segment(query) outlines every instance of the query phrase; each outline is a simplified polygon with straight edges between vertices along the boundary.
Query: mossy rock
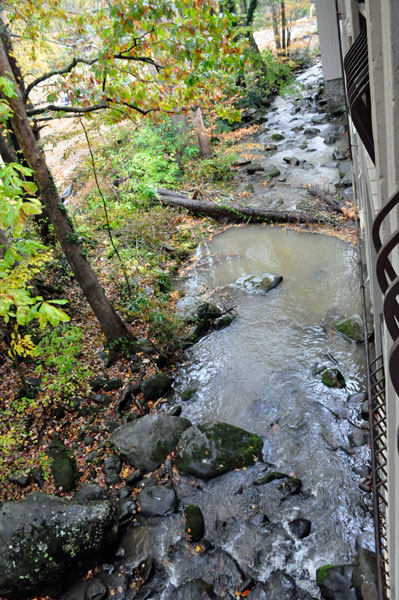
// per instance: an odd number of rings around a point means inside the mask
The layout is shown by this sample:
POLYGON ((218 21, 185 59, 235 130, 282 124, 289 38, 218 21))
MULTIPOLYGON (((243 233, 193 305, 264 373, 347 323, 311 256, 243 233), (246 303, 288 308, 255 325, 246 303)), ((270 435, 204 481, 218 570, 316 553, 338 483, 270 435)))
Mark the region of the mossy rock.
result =
POLYGON ((353 578, 353 565, 325 565, 318 568, 316 572, 316 582, 321 592, 322 598, 325 600, 357 600, 358 598, 354 587, 353 578))
POLYGON ((206 424, 190 427, 180 437, 176 459, 176 465, 179 470, 203 479, 207 480, 237 468, 251 465, 262 458, 263 441, 259 436, 232 425, 224 423, 217 423, 212 425, 206 424))
POLYGON ((0 554, 0 596, 12 600, 45 596, 58 597, 61 590, 72 574, 77 577, 80 572, 86 572, 104 553, 104 549, 111 549, 116 539, 117 527, 115 512, 109 501, 74 502, 41 493, 36 493, 19 502, 5 502, 0 509, 0 542, 2 550, 0 554))
POLYGON ((270 138, 273 141, 283 141, 281 140, 285 139, 285 136, 280 133, 275 133, 271 135, 270 138))
POLYGON ((78 475, 74 458, 71 456, 64 444, 57 440, 53 440, 50 446, 49 455, 52 460, 51 465, 51 469, 53 476, 55 488, 63 490, 64 493, 72 490, 77 479, 78 475))
POLYGON ((191 542, 197 542, 201 540, 204 534, 205 530, 204 518, 201 510, 198 506, 194 505, 189 505, 184 509, 185 523, 185 531, 187 539, 191 542))
POLYGON ((215 329, 218 330, 224 329, 232 323, 234 319, 234 316, 227 314, 226 314, 217 319, 216 320, 214 324, 215 329))
POLYGON ((195 394, 197 392, 197 388, 186 388, 181 394, 181 400, 183 401, 187 401, 191 399, 195 394))
POLYGON ((197 317, 200 322, 209 322, 213 321, 222 316, 222 310, 216 305, 212 303, 207 302, 200 305, 197 310, 197 317))
POLYGON ((364 342, 364 331, 363 320, 359 315, 355 314, 348 318, 342 319, 334 323, 335 330, 339 332, 349 339, 358 342, 364 342))
POLYGON ((343 389, 346 385, 345 380, 342 374, 338 369, 333 368, 331 369, 326 369, 322 374, 322 380, 323 384, 330 388, 343 389))
POLYGON ((141 390, 147 400, 156 400, 164 396, 170 389, 174 380, 165 373, 161 372, 150 375, 144 380, 141 385, 141 390))

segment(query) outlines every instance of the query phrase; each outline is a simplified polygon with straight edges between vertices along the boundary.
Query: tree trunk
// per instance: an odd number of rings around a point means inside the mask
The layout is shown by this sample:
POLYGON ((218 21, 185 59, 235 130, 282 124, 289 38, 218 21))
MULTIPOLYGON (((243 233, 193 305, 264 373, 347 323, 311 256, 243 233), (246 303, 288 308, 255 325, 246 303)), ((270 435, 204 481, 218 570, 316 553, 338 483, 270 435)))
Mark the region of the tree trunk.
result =
POLYGON ((272 23, 274 35, 276 50, 281 50, 281 44, 280 37, 278 20, 276 4, 275 6, 274 1, 271 5, 272 23))
POLYGON ((282 40, 282 49, 285 50, 286 48, 286 29, 287 25, 286 22, 285 1, 283 0, 281 2, 281 20, 282 40))
POLYGON ((188 127, 186 115, 185 114, 180 112, 181 113, 176 113, 172 114, 172 118, 171 116, 173 126, 180 131, 184 133, 188 131, 188 127))
POLYGON ((260 209, 229 204, 230 205, 223 205, 210 201, 201 201, 189 198, 179 193, 166 189, 158 189, 158 194, 163 204, 182 207, 196 214, 206 214, 218 218, 228 218, 236 221, 243 222, 251 221, 260 222, 274 221, 279 222, 310 223, 319 223, 320 219, 301 213, 293 211, 289 212, 264 210, 260 209))
MULTIPOLYGON (((41 151, 37 143, 28 119, 19 86, 16 85, 17 97, 8 99, 10 107, 13 112, 12 125, 25 159, 34 173, 34 177, 40 193, 42 201, 46 207, 57 237, 76 278, 80 285, 84 294, 100 324, 108 343, 111 343, 120 338, 130 337, 127 328, 108 300, 101 285, 82 252, 72 227, 68 220, 66 210, 62 203, 41 151)), ((16 84, 4 47, 0 43, 0 75, 9 78, 16 84)))
POLYGON ((196 109, 191 111, 192 122, 196 135, 198 143, 199 150, 201 158, 212 158, 212 151, 209 138, 204 125, 201 108, 197 107, 196 109))

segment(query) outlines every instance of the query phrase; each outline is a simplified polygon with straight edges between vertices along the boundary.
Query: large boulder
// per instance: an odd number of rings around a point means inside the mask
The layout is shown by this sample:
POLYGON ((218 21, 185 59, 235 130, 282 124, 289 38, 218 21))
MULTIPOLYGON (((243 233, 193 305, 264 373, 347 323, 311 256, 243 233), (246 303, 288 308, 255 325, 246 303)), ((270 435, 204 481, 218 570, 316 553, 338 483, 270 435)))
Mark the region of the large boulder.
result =
POLYGON ((353 575, 355 588, 359 597, 363 600, 374 600, 378 598, 377 587, 377 561, 376 554, 366 548, 361 547, 359 548, 353 575))
POLYGON ((353 576, 353 565, 325 565, 317 569, 316 574, 316 581, 324 600, 357 600, 357 595, 354 587, 353 576))
POLYGON ((54 496, 39 493, 28 496, 24 501, 3 503, 0 512, 0 596, 10 600, 14 600, 41 595, 54 595, 76 569, 99 556, 102 551, 111 548, 116 538, 117 528, 114 509, 108 501, 99 501, 87 503, 68 501, 54 496))
POLYGON ((162 397, 167 394, 171 387, 173 382, 173 379, 163 372, 159 372, 151 375, 146 378, 141 385, 141 390, 147 400, 156 400, 162 397))
POLYGON ((111 441, 118 451, 132 466, 145 472, 151 472, 160 466, 170 452, 172 452, 177 445, 180 435, 192 424, 186 419, 164 414, 149 414, 138 419, 134 422, 128 425, 120 427, 114 431, 111 437, 111 441))
POLYGON ((232 425, 224 423, 204 424, 187 428, 180 438, 176 458, 176 465, 179 470, 203 479, 207 480, 237 468, 251 465, 262 458, 262 452, 263 442, 259 436, 232 425))
POLYGON ((142 490, 138 497, 138 502, 140 506, 142 515, 148 517, 163 516, 175 512, 178 506, 178 502, 175 491, 165 486, 157 485, 153 485, 142 490))
POLYGON ((346 337, 354 341, 359 342, 364 342, 364 331, 363 320, 357 313, 348 318, 341 319, 335 322, 334 325, 335 330, 341 333, 346 337))
POLYGON ((240 278, 235 281, 232 286, 240 289, 247 293, 265 293, 276 287, 284 279, 281 275, 266 273, 259 275, 247 275, 240 278))

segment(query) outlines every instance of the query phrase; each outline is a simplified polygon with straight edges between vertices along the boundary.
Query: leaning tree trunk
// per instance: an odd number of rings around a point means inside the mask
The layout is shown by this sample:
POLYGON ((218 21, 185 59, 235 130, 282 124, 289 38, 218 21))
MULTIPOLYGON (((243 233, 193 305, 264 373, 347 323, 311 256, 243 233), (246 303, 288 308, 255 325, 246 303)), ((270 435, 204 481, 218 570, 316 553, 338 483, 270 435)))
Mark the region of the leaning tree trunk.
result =
POLYGON ((75 233, 68 220, 66 210, 62 203, 41 151, 37 143, 28 119, 20 89, 15 80, 3 44, 0 44, 0 76, 7 77, 14 83, 17 93, 17 97, 8 99, 10 107, 13 112, 12 126, 25 159, 34 173, 34 177, 40 193, 42 202, 46 207, 57 237, 76 278, 82 289, 84 294, 100 324, 108 343, 114 342, 118 339, 129 337, 129 333, 124 323, 113 308, 107 298, 101 285, 82 252, 75 233))
POLYGON ((212 158, 212 151, 208 135, 205 128, 203 120, 201 108, 197 106, 197 108, 191 111, 191 116, 193 125, 197 139, 198 143, 199 150, 201 158, 212 158))

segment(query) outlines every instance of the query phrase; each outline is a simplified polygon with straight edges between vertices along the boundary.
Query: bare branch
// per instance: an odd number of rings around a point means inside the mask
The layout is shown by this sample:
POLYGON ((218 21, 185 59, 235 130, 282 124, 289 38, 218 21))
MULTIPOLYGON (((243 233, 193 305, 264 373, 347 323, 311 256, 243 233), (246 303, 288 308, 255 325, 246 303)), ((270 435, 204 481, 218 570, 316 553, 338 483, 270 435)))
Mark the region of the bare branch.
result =
POLYGON ((92 59, 88 59, 76 57, 68 65, 62 68, 58 69, 45 73, 31 82, 26 88, 23 98, 25 103, 26 102, 32 89, 44 81, 54 76, 59 75, 65 74, 72 71, 75 66, 80 63, 91 65, 98 61, 98 58, 92 59))
POLYGON ((89 106, 83 107, 77 107, 65 105, 63 106, 50 104, 42 107, 33 108, 26 111, 29 117, 41 114, 48 112, 56 112, 73 113, 77 115, 93 112, 104 109, 109 108, 106 102, 102 102, 97 104, 89 106))

